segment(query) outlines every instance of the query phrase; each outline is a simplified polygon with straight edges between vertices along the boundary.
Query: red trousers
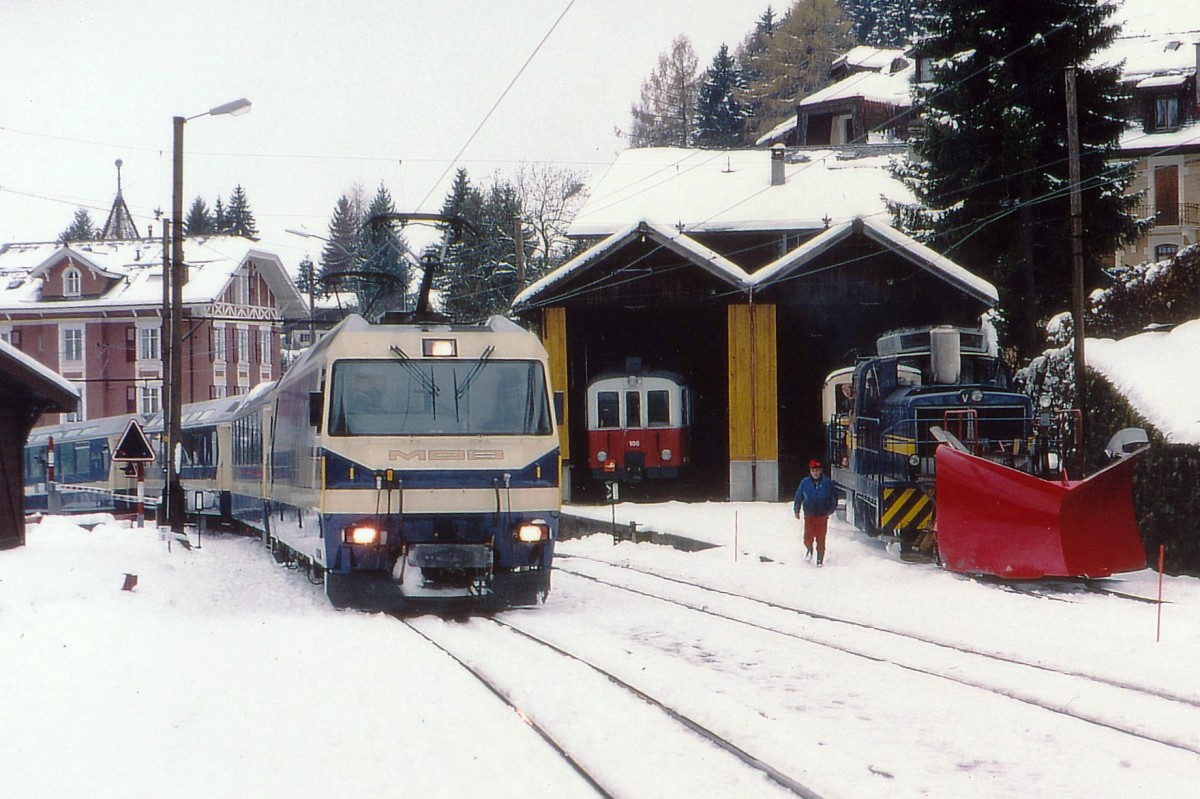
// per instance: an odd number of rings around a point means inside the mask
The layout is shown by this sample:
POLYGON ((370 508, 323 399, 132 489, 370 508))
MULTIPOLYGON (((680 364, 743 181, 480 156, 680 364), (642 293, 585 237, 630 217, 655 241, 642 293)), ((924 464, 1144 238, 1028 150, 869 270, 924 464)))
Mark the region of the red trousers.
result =
POLYGON ((823 553, 825 550, 828 516, 804 516, 804 542, 806 549, 812 550, 815 542, 817 554, 823 553))

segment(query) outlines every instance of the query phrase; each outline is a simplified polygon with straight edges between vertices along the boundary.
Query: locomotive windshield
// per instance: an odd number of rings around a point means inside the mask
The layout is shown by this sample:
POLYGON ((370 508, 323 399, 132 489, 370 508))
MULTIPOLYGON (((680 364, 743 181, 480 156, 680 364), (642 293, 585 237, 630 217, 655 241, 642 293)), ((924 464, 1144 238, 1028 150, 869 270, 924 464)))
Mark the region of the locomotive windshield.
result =
POLYGON ((550 412, 542 365, 535 361, 457 360, 337 361, 332 375, 329 432, 333 435, 548 435, 551 431, 550 412))

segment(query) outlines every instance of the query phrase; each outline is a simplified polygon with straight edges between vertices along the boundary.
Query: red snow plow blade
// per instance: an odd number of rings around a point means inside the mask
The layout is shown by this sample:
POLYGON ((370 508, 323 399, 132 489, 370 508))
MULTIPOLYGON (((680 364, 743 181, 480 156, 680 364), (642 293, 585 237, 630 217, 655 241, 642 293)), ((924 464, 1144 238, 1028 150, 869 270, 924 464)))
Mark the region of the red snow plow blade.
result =
POLYGON ((953 572, 989 574, 1008 579, 1033 579, 1045 577, 1099 577, 1145 568, 1145 555, 1134 512, 1132 485, 1134 456, 1126 456, 1083 481, 1052 482, 972 455, 943 444, 936 451, 937 546, 944 566, 953 572))

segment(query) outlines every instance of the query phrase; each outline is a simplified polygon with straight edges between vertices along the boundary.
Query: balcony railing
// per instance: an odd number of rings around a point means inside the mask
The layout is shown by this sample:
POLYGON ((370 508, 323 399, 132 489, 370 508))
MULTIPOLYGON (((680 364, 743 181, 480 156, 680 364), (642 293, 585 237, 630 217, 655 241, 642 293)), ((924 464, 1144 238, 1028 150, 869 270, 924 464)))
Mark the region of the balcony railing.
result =
MULTIPOLYGON (((1180 203, 1172 207, 1159 209, 1153 216, 1155 227, 1174 226, 1200 226, 1200 204, 1194 203, 1180 203)), ((1139 218, 1145 218, 1151 216, 1150 208, 1147 203, 1143 202, 1134 207, 1134 214, 1139 218)))

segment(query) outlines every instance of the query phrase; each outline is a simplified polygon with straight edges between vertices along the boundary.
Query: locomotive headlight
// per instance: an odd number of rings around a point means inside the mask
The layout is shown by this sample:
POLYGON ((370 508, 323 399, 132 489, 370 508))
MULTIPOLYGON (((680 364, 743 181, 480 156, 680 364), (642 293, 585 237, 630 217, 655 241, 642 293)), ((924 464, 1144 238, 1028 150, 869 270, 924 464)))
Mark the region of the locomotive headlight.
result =
POLYGON ((920 466, 920 456, 914 452, 909 458, 909 464, 912 466, 920 466))
POLYGON ((535 543, 547 539, 549 535, 549 529, 547 523, 541 519, 536 519, 522 524, 517 528, 516 535, 517 539, 524 543, 535 543))
POLYGON ((660 453, 662 461, 668 461, 672 459, 673 454, 672 450, 668 448, 664 448, 660 453))
POLYGON ((972 402, 981 402, 983 398, 983 393, 980 389, 976 389, 971 392, 970 398, 972 402))
POLYGON ((347 543, 362 545, 370 545, 378 543, 380 537, 377 528, 367 525, 361 525, 345 529, 345 539, 347 543))
POLYGON ((597 452, 597 458, 600 463, 607 461, 608 457, 608 453, 602 450, 597 452))
POLYGON ((457 353, 457 342, 453 339, 422 339, 422 354, 426 357, 456 357, 457 353))

